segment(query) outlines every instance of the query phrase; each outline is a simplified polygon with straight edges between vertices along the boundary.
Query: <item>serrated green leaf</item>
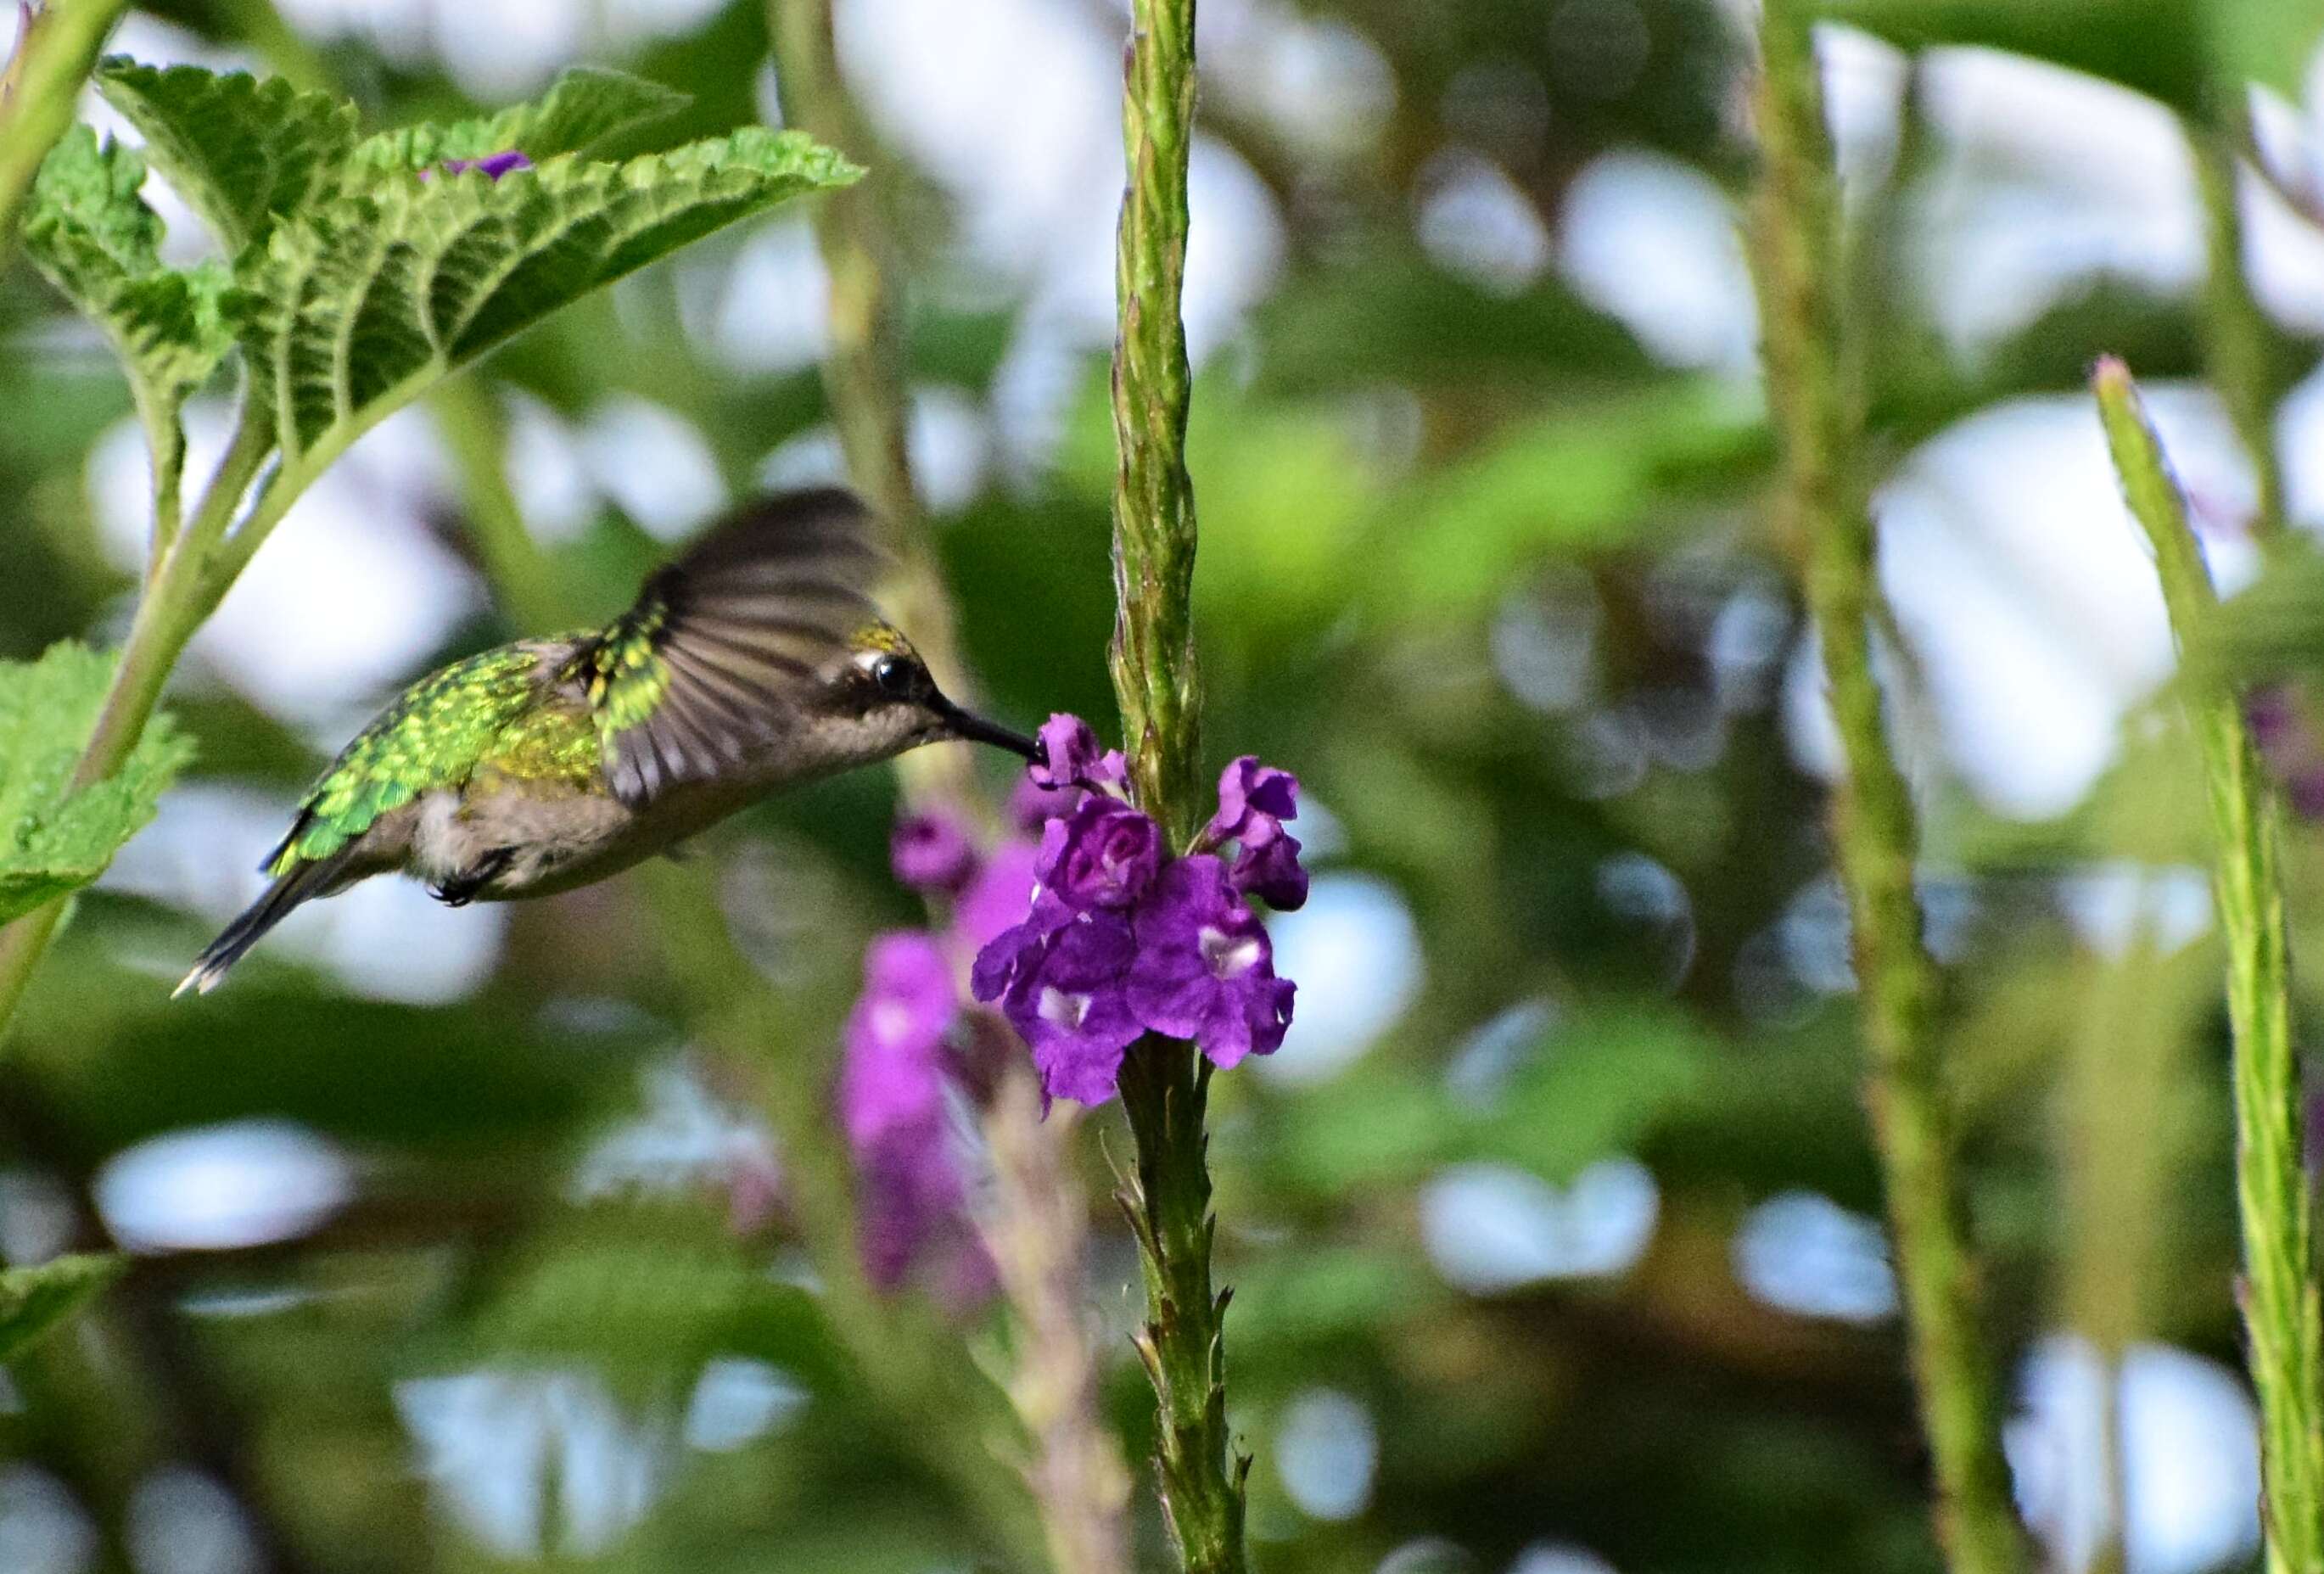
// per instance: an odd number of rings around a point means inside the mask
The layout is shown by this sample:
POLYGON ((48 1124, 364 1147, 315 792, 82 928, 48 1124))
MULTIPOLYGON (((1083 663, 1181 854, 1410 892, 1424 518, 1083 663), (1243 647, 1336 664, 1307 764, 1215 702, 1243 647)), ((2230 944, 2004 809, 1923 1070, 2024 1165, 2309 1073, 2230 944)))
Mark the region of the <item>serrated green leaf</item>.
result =
POLYGON ((567 69, 541 97, 488 116, 441 125, 423 124, 377 134, 362 141, 350 161, 350 182, 389 170, 415 170, 445 159, 473 159, 504 151, 521 151, 537 164, 564 154, 591 154, 613 139, 675 115, 690 103, 689 96, 626 73, 597 68, 567 69))
POLYGON ((424 387, 576 299, 707 234, 799 193, 850 183, 861 171, 801 134, 745 128, 729 135, 613 165, 561 158, 494 179, 476 171, 427 179, 392 172, 361 191, 343 195, 276 228, 263 253, 246 254, 237 267, 238 299, 248 308, 242 334, 255 394, 272 406, 286 465, 328 456, 424 387))
POLYGON ((110 1255, 77 1255, 59 1257, 36 1266, 0 1270, 0 1362, 10 1361, 71 1315, 121 1272, 126 1259, 110 1255))
POLYGON ((32 663, 0 663, 0 922, 5 922, 97 880, 121 846, 152 817, 160 796, 193 751, 163 714, 155 716, 126 765, 114 777, 75 792, 69 784, 77 763, 113 675, 113 658, 71 642, 60 642, 32 663))
POLYGON ((114 56, 101 64, 96 81, 102 94, 144 137, 151 160, 234 253, 260 241, 281 216, 298 210, 332 185, 355 140, 355 107, 327 94, 300 90, 281 78, 256 78, 245 73, 218 74, 189 65, 158 69, 114 56))
POLYGON ((37 266, 75 306, 105 331, 124 360, 158 455, 174 451, 175 414, 186 397, 208 379, 233 342, 223 307, 228 276, 215 265, 181 272, 163 266, 157 252, 164 226, 139 196, 146 165, 134 149, 99 142, 89 128, 79 125, 64 137, 39 170, 24 231, 25 249, 37 266))

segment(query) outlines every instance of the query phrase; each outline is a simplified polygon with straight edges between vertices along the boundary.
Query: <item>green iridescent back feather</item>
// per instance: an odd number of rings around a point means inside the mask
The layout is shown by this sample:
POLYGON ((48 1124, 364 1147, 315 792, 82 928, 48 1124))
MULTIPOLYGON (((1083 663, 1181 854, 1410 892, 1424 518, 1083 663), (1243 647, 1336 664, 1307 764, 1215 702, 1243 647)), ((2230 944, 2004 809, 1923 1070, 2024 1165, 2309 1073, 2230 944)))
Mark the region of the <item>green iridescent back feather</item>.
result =
POLYGON ((745 761, 795 727, 836 660, 886 638, 901 641, 880 619, 869 591, 887 562, 871 542, 872 520, 858 499, 836 489, 812 489, 755 502, 726 519, 647 582, 636 604, 577 654, 574 672, 598 719, 611 791, 634 809, 673 787, 746 769, 745 761))
POLYGON ((448 666, 415 684, 350 742, 309 791, 290 833, 267 861, 266 872, 279 877, 298 865, 327 858, 370 829, 379 819, 436 788, 458 786, 482 767, 497 767, 512 776, 595 775, 601 767, 598 737, 585 712, 540 704, 538 649, 513 646, 493 649, 448 666))

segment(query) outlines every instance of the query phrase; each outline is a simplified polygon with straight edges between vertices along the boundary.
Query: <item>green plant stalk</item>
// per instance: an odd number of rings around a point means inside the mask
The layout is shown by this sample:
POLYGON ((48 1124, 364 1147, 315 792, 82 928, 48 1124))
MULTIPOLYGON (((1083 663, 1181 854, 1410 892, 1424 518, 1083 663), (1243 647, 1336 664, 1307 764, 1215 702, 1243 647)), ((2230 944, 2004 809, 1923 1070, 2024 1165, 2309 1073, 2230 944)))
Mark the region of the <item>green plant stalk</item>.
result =
MULTIPOLYGON (((991 1195, 978 1221, 1013 1324, 1007 1360, 995 1366, 1032 1448, 1023 1473, 1040 1518, 1051 1567, 1065 1574, 1125 1574, 1130 1566, 1126 1520, 1128 1483, 1117 1444, 1100 1414, 1102 1373, 1085 1312, 1085 1203, 1072 1174, 1073 1121, 1043 1118, 1038 1081, 1028 1059, 1012 1044, 981 1121, 995 1172, 991 1195)), ((890 216, 896 164, 881 158, 838 69, 830 0, 769 0, 785 118, 827 145, 853 151, 873 171, 863 181, 817 204, 814 220, 829 283, 828 345, 822 367, 828 407, 853 479, 883 521, 897 566, 887 596, 948 694, 973 704, 975 685, 957 646, 954 613, 914 479, 908 447, 908 354, 902 270, 890 216)), ((996 807, 981 789, 968 750, 911 750, 896 762, 907 801, 995 821, 996 807)))
MULTIPOLYGON (((823 365, 827 405, 852 479, 884 525, 884 544, 898 564, 884 598, 946 692, 966 702, 973 699, 958 648, 953 608, 933 551, 909 460, 904 305, 892 231, 885 208, 892 180, 876 172, 846 191, 830 193, 817 207, 815 227, 829 284, 828 345, 823 365)), ((768 0, 786 119, 828 146, 855 150, 878 170, 887 163, 870 158, 873 140, 839 73, 828 0, 768 0)), ((973 794, 973 772, 965 750, 923 750, 904 756, 898 765, 909 795, 966 803, 973 794)))
MULTIPOLYGON (((2303 1164, 2300 1079, 2291 1023, 2288 946, 2278 860, 2280 809, 2233 692, 2214 688, 2186 695, 2185 706, 2204 761, 2218 843, 2213 888, 2228 953, 2227 989, 2232 1032, 2237 1193, 2245 1262, 2243 1302, 2251 1375, 2262 1414, 2263 1526, 2270 1574, 2324 1574, 2324 1326, 2314 1275, 2312 1209, 2303 1164)), ((2126 369, 2111 357, 2098 365, 2093 389, 2125 497, 2152 545, 2175 640, 2183 650, 2215 613, 2218 600, 2186 517, 2185 505, 2126 369)))
POLYGON ((2257 301, 2249 281, 2246 239, 2238 197, 2238 151, 2248 138, 2240 108, 2226 112, 2227 123, 2215 128, 2190 121, 2187 125, 2205 217, 2207 271, 2203 295, 2205 353, 2211 382, 2252 464, 2256 492, 2253 533, 2264 542, 2279 538, 2287 525, 2285 482, 2273 424, 2282 390, 2274 369, 2276 332, 2257 301))
MULTIPOLYGON (((230 546, 227 530, 244 492, 272 449, 272 432, 265 423, 245 417, 188 526, 173 536, 149 574, 108 691, 73 776, 75 788, 89 787, 118 771, 134 750, 181 651, 232 583, 217 575, 214 559, 230 546)), ((0 928, 0 1036, 4 1033, 69 905, 60 899, 0 928)))
MULTIPOLYGON (((1190 612, 1197 527, 1184 451, 1190 379, 1181 308, 1188 222, 1187 174, 1195 96, 1194 0, 1135 0, 1123 104, 1127 183, 1117 235, 1118 324, 1111 398, 1118 452, 1113 517, 1118 621, 1110 658, 1138 800, 1179 847, 1189 845, 1199 824, 1199 686, 1190 612)), ((1121 1197, 1139 1243, 1149 1316, 1137 1340, 1159 1404, 1158 1461, 1165 1511, 1185 1569, 1213 1574, 1244 1569, 1244 1485, 1250 1461, 1232 1450, 1227 1423, 1223 1319, 1228 1295, 1212 1289, 1213 1230, 1204 1118, 1210 1070, 1185 1044, 1148 1036, 1130 1052, 1119 1084, 1138 1153, 1121 1197)))
POLYGON ((1839 206, 1807 11, 1794 0, 1771 0, 1766 7, 1758 117, 1763 158, 1755 250, 1771 410, 1783 446, 1784 529, 1804 562, 1805 596, 1819 622, 1829 692, 1847 767, 1833 807, 1835 857, 1851 915, 1859 1006, 1869 1057, 1868 1095, 1884 1178, 1922 1418, 1932 1458, 1937 1534, 1954 1574, 2020 1574, 2027 1561, 2001 1447, 1997 1384, 1978 1321, 1976 1283, 1936 1030, 1940 981, 1924 945, 1914 877, 1918 833, 1911 791, 1888 749, 1870 632, 1879 610, 1873 529, 1862 467, 1862 400, 1845 328, 1839 206))
POLYGON ((0 81, 0 260, 14 242, 23 206, 42 162, 72 123, 78 99, 115 23, 127 8, 126 0, 51 0, 32 15, 0 81))

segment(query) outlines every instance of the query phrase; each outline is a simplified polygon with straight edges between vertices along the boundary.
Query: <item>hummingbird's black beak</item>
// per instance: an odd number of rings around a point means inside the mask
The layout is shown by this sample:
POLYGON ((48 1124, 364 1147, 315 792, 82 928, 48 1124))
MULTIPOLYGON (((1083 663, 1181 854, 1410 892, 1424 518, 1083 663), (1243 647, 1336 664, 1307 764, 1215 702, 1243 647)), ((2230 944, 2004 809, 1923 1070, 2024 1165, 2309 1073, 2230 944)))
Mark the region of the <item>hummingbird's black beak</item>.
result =
POLYGON ((1041 758, 1041 750, 1034 739, 975 715, 939 696, 934 706, 954 736, 964 740, 989 744, 1006 750, 1031 761, 1041 758))

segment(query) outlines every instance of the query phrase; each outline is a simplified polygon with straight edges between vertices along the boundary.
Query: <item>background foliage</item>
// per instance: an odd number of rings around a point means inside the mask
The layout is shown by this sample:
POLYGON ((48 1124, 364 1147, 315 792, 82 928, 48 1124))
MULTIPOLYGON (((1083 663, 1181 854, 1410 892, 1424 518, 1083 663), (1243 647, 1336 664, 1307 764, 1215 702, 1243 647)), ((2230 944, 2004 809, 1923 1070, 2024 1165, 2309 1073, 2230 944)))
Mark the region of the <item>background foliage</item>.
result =
MULTIPOLYGON (((1746 23, 1713 0, 1207 0, 1191 312, 1198 612, 1218 762, 1254 751, 1301 773, 1323 824, 1308 911, 1277 924, 1301 1022, 1274 1063, 1213 1088, 1235 1426, 1258 1455, 1250 1533, 1272 1570, 1935 1568, 1879 1229, 1861 1061, 1821 817, 1831 750, 1794 588, 1796 546, 1765 506, 1772 446, 1735 229, 1750 153, 1746 23)), ((416 889, 362 891, 307 915, 198 1003, 166 998, 227 913, 294 793, 394 685, 437 662, 578 610, 607 613, 723 498, 837 467, 816 362, 821 273, 796 207, 632 278, 493 354, 432 404, 388 421, 290 516, 195 650, 137 771, 85 813, 125 824, 152 810, 150 786, 194 751, 156 821, 78 908, 0 1060, 0 1251, 28 1267, 63 1251, 125 1248, 119 1281, 56 1336, 13 1356, 0 1393, 0 1569, 471 1570, 959 1568, 996 1557, 1008 1534, 943 1460, 1014 1448, 999 1411, 924 1404, 897 1378, 909 1358, 973 1386, 1012 1358, 977 1307, 934 1300, 895 1372, 867 1371, 803 1240, 834 1150, 784 1143, 828 1108, 839 1017, 867 934, 913 920, 885 870, 893 785, 869 773, 766 806, 694 861, 506 912, 434 910, 416 889), (648 908, 692 902, 704 917, 679 943, 648 908)), ((1923 872, 2021 1497, 2062 1563, 2234 1568, 2252 1549, 2217 942, 2198 870, 2200 785, 2185 736, 2148 699, 2165 671, 2159 604, 2075 394, 2094 355, 2116 351, 2156 382, 2217 562, 2248 563, 2254 488, 2231 413, 2193 379, 2217 358, 2216 290, 2206 290, 2203 209, 2173 110, 2205 118, 2246 77, 2295 95, 2316 20, 2295 5, 1859 0, 1823 41, 1847 180, 1895 616, 1881 653, 1931 845, 1923 872)), ((842 61, 884 145, 841 151, 899 173, 922 475, 967 650, 992 710, 1109 712, 1105 226, 1118 189, 1112 7, 1018 0, 972 24, 943 6, 883 0, 841 7, 842 61)), ((148 63, 241 62, 357 97, 366 126, 462 121, 586 61, 690 95, 650 143, 723 134, 772 110, 760 3, 141 8, 115 41, 148 63)), ((146 480, 131 437, 140 413, 94 330, 20 254, 0 271, 0 658, 118 641, 146 480)), ((2273 182, 2241 177, 2257 286, 2264 416, 2280 401, 2286 453, 2312 426, 2324 247, 2301 212, 2312 125, 2288 97, 2262 104, 2273 182)), ((1118 1113, 1084 1123, 1109 1407, 1133 1459, 1151 1416, 1128 1345, 1136 1267, 1105 1192, 1118 1113)), ((106 825, 12 842, 22 805, 0 795, 0 917, 68 878, 106 825)), ((0 1277, 0 1305, 61 1313, 91 1270, 0 1277)), ((2289 849, 2296 948, 2315 949, 2317 833, 2289 849)), ((30 703, 94 706, 81 656, 44 661, 30 703)), ((2274 649, 2315 612, 2323 575, 2279 575, 2274 649)), ((175 341, 152 361, 171 403, 203 382, 175 341)), ((411 161, 500 145, 505 127, 399 150, 411 161)), ((198 466, 223 441, 198 391, 187 420, 198 466)), ((210 342, 198 300, 161 303, 191 347, 210 342)))

